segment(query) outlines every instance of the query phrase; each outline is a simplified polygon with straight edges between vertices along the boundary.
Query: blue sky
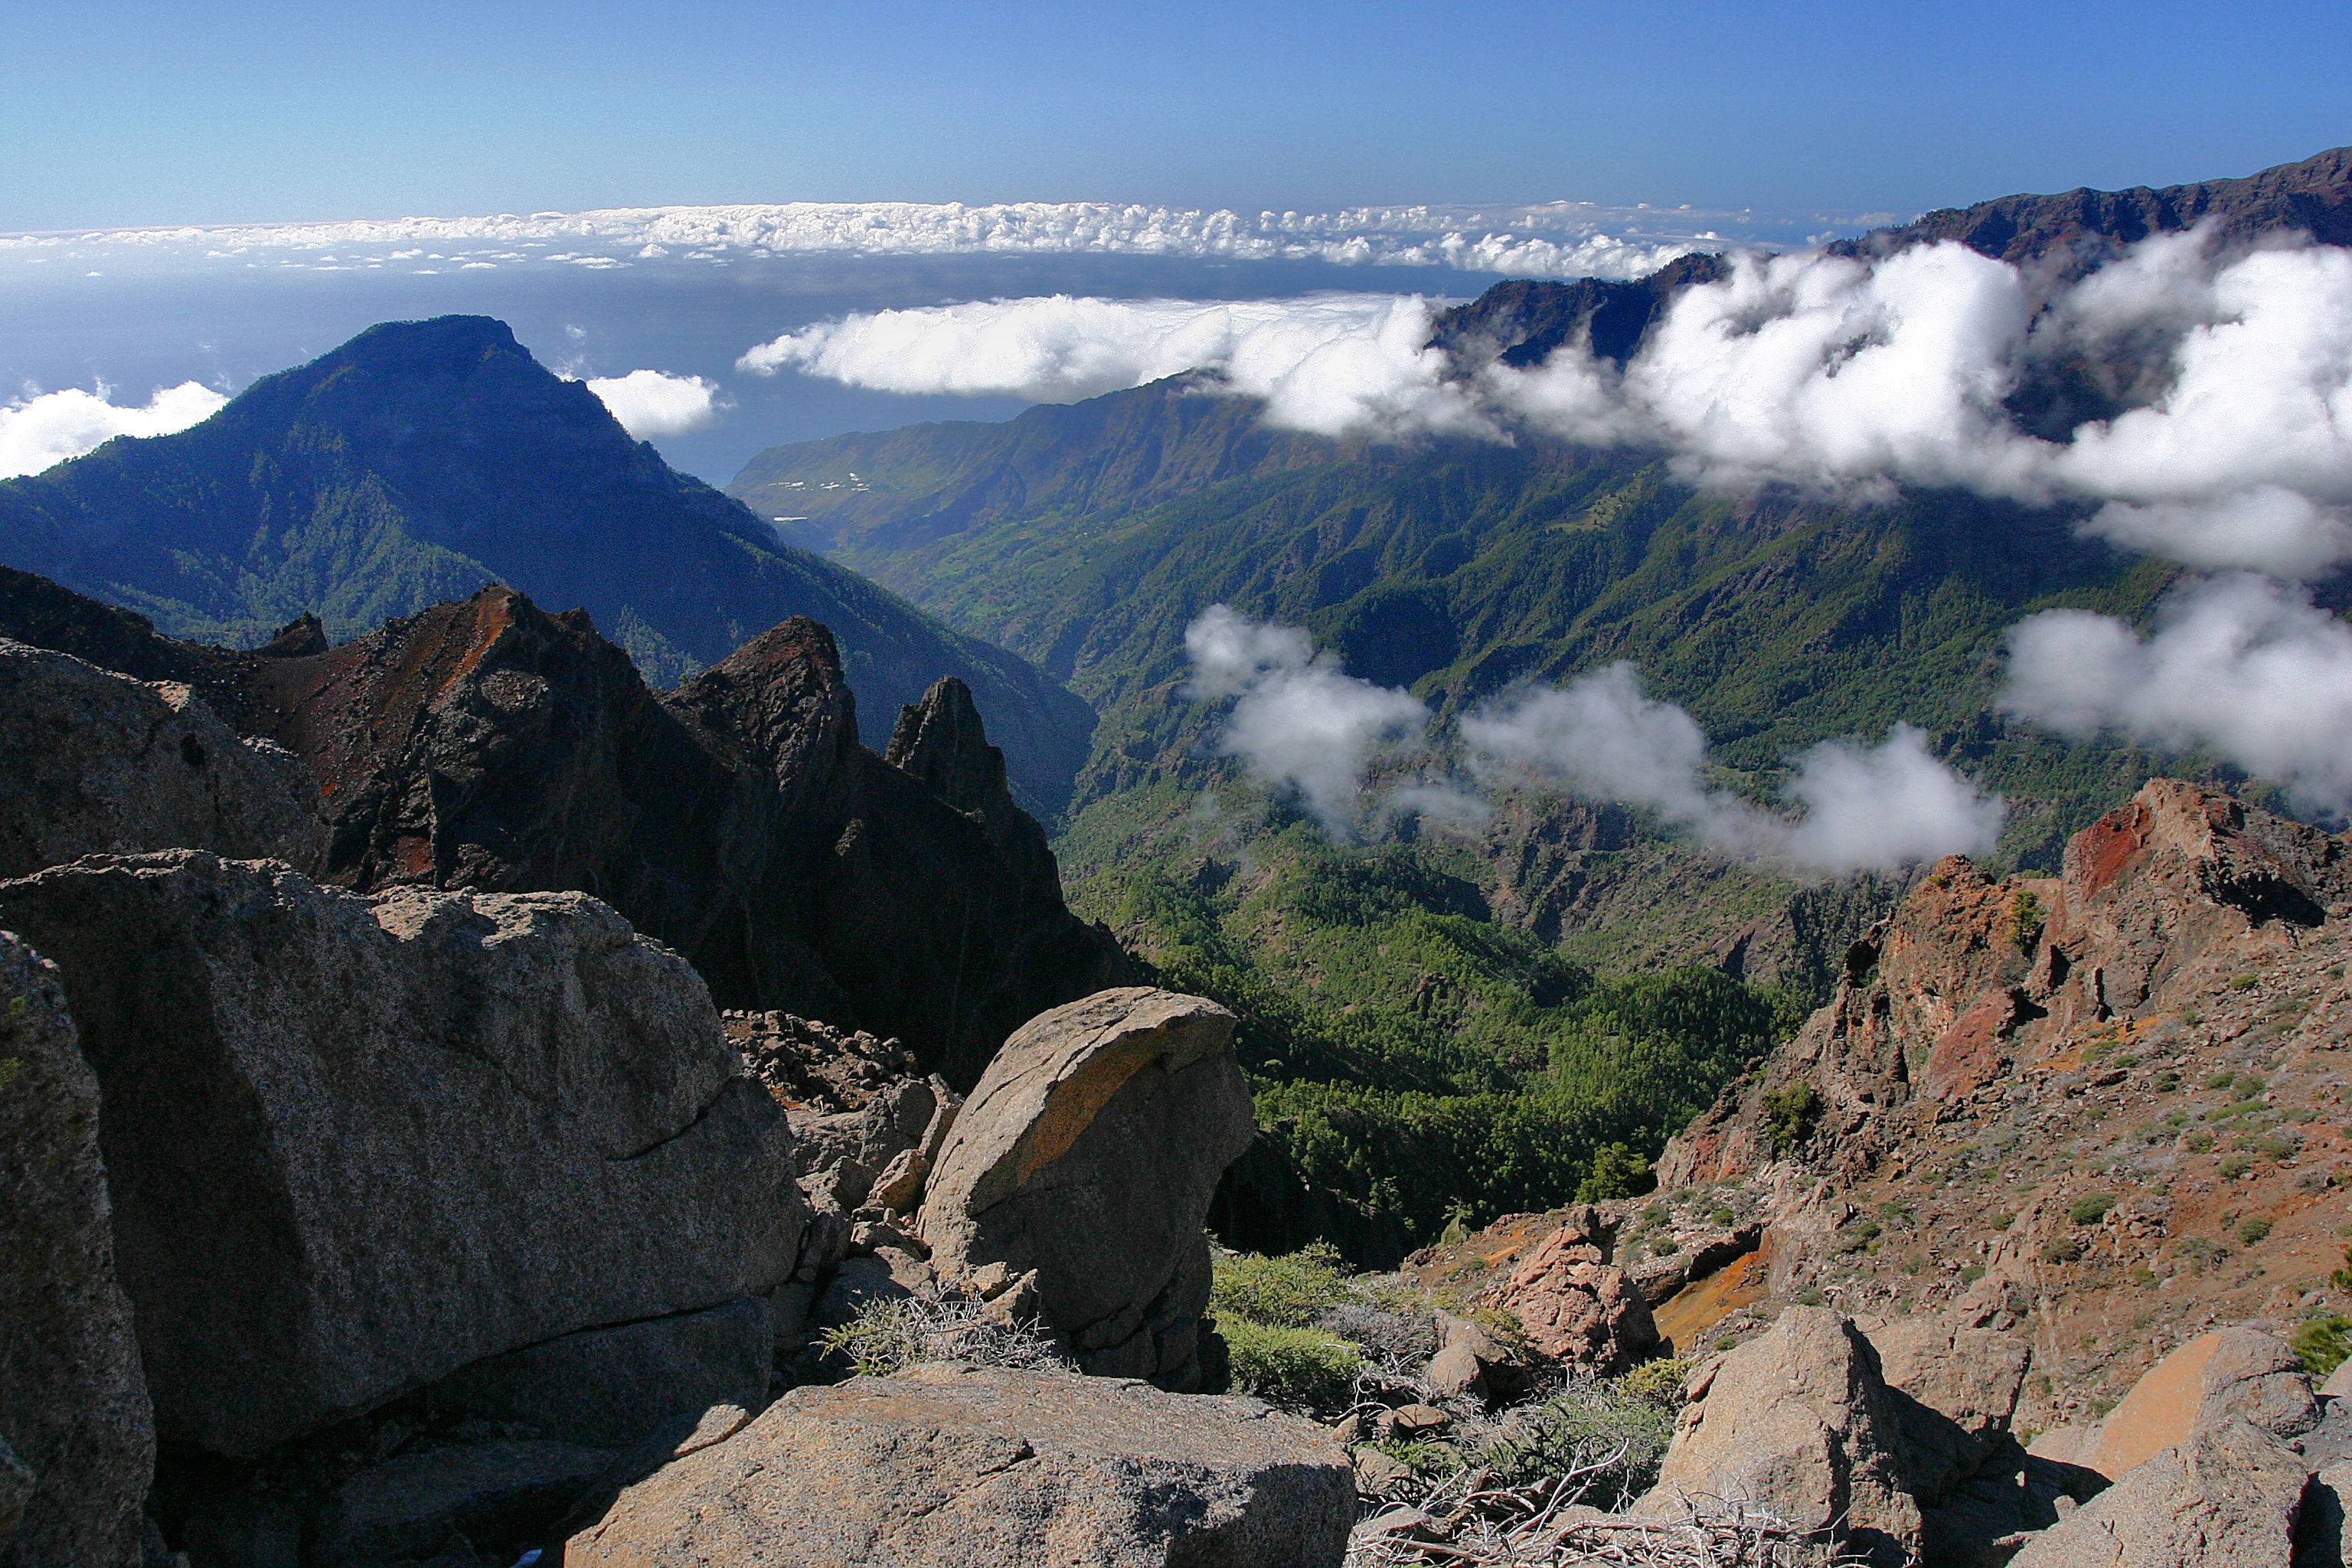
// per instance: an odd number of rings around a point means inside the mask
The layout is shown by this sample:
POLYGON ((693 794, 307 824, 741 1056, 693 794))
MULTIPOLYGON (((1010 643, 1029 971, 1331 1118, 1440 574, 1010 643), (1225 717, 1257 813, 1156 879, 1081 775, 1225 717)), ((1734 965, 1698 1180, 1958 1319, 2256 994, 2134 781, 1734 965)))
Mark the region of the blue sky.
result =
POLYGON ((801 6, 750 4, 268 5, 97 4, 20 8, 1 35, 0 229, 798 199, 1114 199, 1250 209, 1384 201, 1589 200, 1903 213, 2023 189, 2168 182, 2241 173, 2352 140, 2352 6, 2197 5, 1258 4, 801 6))

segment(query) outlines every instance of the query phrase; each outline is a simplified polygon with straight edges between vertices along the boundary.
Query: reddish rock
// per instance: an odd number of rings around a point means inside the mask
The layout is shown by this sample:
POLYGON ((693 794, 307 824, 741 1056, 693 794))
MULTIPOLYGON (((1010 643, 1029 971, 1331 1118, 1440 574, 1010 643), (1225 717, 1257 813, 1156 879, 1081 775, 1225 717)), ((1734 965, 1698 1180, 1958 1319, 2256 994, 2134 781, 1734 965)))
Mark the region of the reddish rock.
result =
POLYGON ((1582 1206, 1487 1293, 1489 1301, 1515 1315, 1530 1346, 1543 1355, 1581 1371, 1612 1376, 1629 1368, 1660 1342, 1645 1295, 1623 1270, 1607 1262, 1607 1233, 1596 1211, 1582 1206))

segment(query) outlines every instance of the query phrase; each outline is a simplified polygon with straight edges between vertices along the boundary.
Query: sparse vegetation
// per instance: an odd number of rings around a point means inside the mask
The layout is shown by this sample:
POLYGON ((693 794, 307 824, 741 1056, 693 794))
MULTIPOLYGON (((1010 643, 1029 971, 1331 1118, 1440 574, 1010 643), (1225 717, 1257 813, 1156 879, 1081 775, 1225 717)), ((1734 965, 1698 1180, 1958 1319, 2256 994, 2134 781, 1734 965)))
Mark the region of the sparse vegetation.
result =
POLYGON ((866 1305, 850 1321, 825 1331, 818 1341, 823 1352, 863 1375, 888 1376, 925 1363, 953 1363, 1027 1370, 1071 1369, 1071 1364, 1039 1324, 1007 1321, 991 1315, 982 1301, 933 1287, 904 1299, 875 1300, 866 1305))
POLYGON ((2116 1194, 2102 1191, 2085 1194, 2074 1199, 2069 1205, 2068 1217, 2074 1226, 2084 1226, 2096 1224, 2113 1209, 2116 1201, 2116 1194))
POLYGON ((2269 1220, 2258 1217, 2250 1217, 2241 1222, 2236 1228, 2237 1238, 2242 1246, 2256 1245, 2267 1238, 2273 1227, 2269 1220))
POLYGON ((2314 1380, 2324 1380, 2352 1355, 2352 1318, 2341 1313, 2331 1313, 2306 1320, 2294 1333, 2291 1343, 2314 1380))
POLYGON ((2009 936, 2011 945, 2021 952, 2030 952, 2037 942, 2045 921, 2045 914, 2041 901, 2033 890, 2020 891, 2010 905, 2009 936))
POLYGON ((1821 1110, 1820 1096, 1810 1083, 1800 1081, 1765 1093, 1761 1104, 1761 1121, 1765 1136, 1773 1155, 1780 1156, 1794 1149, 1809 1133, 1821 1110))

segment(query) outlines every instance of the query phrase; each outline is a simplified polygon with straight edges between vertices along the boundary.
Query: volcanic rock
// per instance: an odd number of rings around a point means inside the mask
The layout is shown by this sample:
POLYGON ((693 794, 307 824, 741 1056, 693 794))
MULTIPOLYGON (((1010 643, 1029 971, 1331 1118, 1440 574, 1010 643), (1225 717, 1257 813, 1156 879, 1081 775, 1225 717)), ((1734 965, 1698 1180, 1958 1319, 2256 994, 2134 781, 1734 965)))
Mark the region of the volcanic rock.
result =
POLYGON ((100 1082, 82 1056, 57 970, 8 933, 0 931, 0 1564, 7 1568, 131 1568, 141 1560, 142 1512, 153 1465, 153 1425, 134 1340, 131 1305, 118 1280, 105 1173, 100 1157, 100 1082))
POLYGON ((2110 1488, 2049 1529, 2027 1539, 2010 1568, 2292 1568, 2294 1537, 2306 1488, 2306 1472, 2300 1459, 2272 1436, 2241 1420, 2222 1422, 2138 1465, 2110 1488))
POLYGON ((567 1542, 563 1560, 573 1568, 678 1568, 715 1563, 823 1563, 842 1568, 1024 1568, 1045 1563, 1141 1568, 1338 1568, 1355 1514, 1355 1489, 1345 1453, 1319 1429, 1246 1399, 1170 1395, 1136 1382, 933 1364, 894 1377, 793 1390, 737 1436, 665 1468, 623 1492, 601 1520, 567 1542))
POLYGON ((105 1103, 100 1128, 122 1283, 135 1306, 148 1384, 163 1433, 219 1455, 252 1455, 491 1355, 577 1331, 687 1311, 771 1289, 790 1269, 803 1218, 781 1111, 739 1068, 702 984, 677 955, 639 937, 610 909, 581 894, 465 895, 406 888, 371 899, 318 886, 282 867, 181 852, 93 858, 0 885, 0 919, 55 956, 105 1103))
POLYGON ((1249 1092, 1231 1049, 1234 1016, 1212 1002, 1142 987, 1108 991, 1038 1016, 1008 1040, 966 1102, 933 1171, 917 1224, 942 1276, 1003 1264, 1013 1277, 1033 1271, 1045 1324, 1067 1342, 1089 1373, 1153 1378, 1175 1388, 1197 1384, 1199 1321, 1207 1301, 1211 1264, 1202 1224, 1217 1182, 1254 1133, 1249 1092))
POLYGON ((89 854, 198 847, 233 857, 273 857, 304 867, 314 863, 324 842, 314 784, 299 761, 271 742, 242 739, 184 683, 139 681, 66 655, 0 637, 0 878, 21 875, 89 854))
POLYGON ((1622 1270, 1608 1262, 1608 1228, 1590 1205, 1570 1211, 1561 1226, 1486 1294, 1488 1300, 1515 1315, 1535 1351, 1576 1370, 1611 1376, 1625 1371, 1660 1342, 1645 1296, 1622 1270))
POLYGON ((1876 1355, 1852 1322, 1826 1310, 1792 1306, 1769 1331, 1693 1373, 1685 1408, 1654 1489, 1635 1505, 1643 1514, 1671 1516, 1686 1492, 1759 1505, 1822 1542, 1839 1541, 1874 1563, 1894 1568, 1917 1552, 1922 1524, 1919 1508, 1905 1489, 1898 1465, 1904 1438, 1901 1414, 1881 1377, 1876 1355))

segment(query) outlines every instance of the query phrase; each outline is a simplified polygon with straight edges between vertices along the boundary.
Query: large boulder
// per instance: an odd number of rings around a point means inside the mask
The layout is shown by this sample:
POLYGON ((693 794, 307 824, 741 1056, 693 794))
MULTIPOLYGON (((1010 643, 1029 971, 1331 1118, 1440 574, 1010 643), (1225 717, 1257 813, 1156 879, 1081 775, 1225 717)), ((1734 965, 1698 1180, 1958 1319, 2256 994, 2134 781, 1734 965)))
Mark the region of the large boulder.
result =
POLYGON ((0 637, 0 877, 14 877, 95 853, 200 847, 228 856, 280 858, 308 868, 324 847, 317 788, 298 759, 271 742, 242 739, 184 683, 140 681, 63 654, 0 637))
POLYGON ((1915 1316, 1869 1326, 1864 1331, 1879 1361, 1881 1375, 1894 1394, 1902 1441, 1897 1463, 1906 1490, 1924 1504, 1938 1501, 2008 1445, 2011 1422, 2032 1360, 2029 1346, 2014 1336, 1972 1326, 1955 1316, 1915 1316))
POLYGON ((1608 1229, 1594 1208, 1582 1205, 1487 1293, 1491 1301, 1516 1316, 1530 1345, 1542 1355, 1583 1372, 1611 1376, 1623 1372, 1660 1343, 1646 1296, 1637 1283, 1608 1259, 1608 1229))
POLYGON ((405 889, 370 899, 320 887, 280 866, 180 852, 85 860, 0 885, 0 918, 56 959, 105 1102, 100 1134, 113 1203, 118 1257, 162 1433, 221 1456, 250 1456, 488 1356, 577 1331, 667 1316, 769 1291, 789 1272, 803 1217, 782 1111, 740 1068, 700 979, 606 907, 581 894, 458 895, 405 889))
POLYGON ((2123 1479, 2051 1528, 2028 1539, 2010 1568, 2291 1568, 2308 1477, 2303 1461, 2270 1434, 2241 1419, 2226 1419, 2133 1468, 2123 1479))
POLYGON ((602 1519, 566 1543, 563 1561, 572 1568, 687 1568, 716 1563, 827 1564, 827 1568, 1028 1568, 1045 1563, 1120 1568, 1338 1568, 1355 1514, 1355 1489, 1345 1452, 1319 1429, 1246 1399, 1169 1395, 1136 1381, 1090 1379, 1062 1373, 931 1365, 895 1377, 793 1390, 737 1436, 667 1466, 622 1492, 602 1519))
POLYGON ((1199 1324, 1211 1283, 1203 1222, 1219 1178, 1253 1137, 1251 1097, 1231 1050, 1234 1016, 1212 1002, 1139 986, 1108 991, 1038 1016, 1007 1040, 961 1110, 931 1174, 917 1224, 941 1275, 970 1274, 997 1264, 1013 1277, 1032 1275, 1040 1314, 1090 1373, 1152 1378, 1170 1387, 1197 1386, 1199 1324))
POLYGON ((2242 1420, 2282 1441, 2300 1436, 2318 1424, 2320 1412, 2299 1358, 2290 1346, 2258 1330, 2242 1324, 2200 1336, 2176 1349, 2149 1370, 2100 1426, 2098 1445, 2081 1461, 2102 1475, 2116 1479, 2153 1458, 2230 1420, 2242 1420))
POLYGON ((99 1150, 100 1086, 79 1047, 56 969, 0 931, 0 1564, 7 1568, 124 1568, 140 1561, 142 1504, 153 1465, 153 1430, 128 1300, 118 1280, 109 1202, 99 1150))
POLYGON ((1883 1381, 1874 1352, 1852 1321, 1824 1309, 1791 1306, 1770 1330, 1696 1370, 1688 1384, 1688 1398, 1654 1489, 1636 1504, 1636 1512, 1678 1518, 1685 1496, 1699 1496, 1757 1506, 1822 1542, 1837 1541, 1871 1563, 1892 1568, 1916 1555, 1921 1537, 1921 1511, 1903 1486, 1898 1459, 1904 1439, 1901 1413, 1883 1381))

